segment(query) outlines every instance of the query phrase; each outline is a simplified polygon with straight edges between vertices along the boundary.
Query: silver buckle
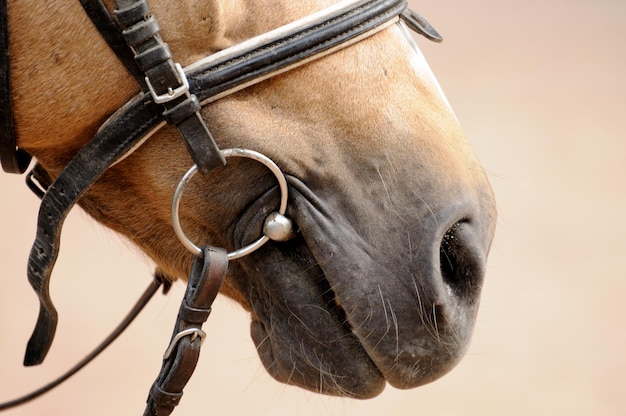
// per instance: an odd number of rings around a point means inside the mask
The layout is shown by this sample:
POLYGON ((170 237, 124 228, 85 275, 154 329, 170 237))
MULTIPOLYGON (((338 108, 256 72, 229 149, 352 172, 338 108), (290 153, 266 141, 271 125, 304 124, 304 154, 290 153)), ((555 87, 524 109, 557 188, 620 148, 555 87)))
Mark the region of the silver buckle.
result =
POLYGON ((206 333, 202 329, 198 328, 191 328, 178 332, 176 335, 171 341, 163 356, 163 359, 166 360, 170 357, 179 341, 186 336, 191 335, 191 339, 192 343, 198 336, 201 338, 201 343, 203 343, 206 337, 206 333))
POLYGON ((179 63, 175 63, 175 68, 181 81, 181 85, 175 89, 169 88, 165 94, 159 95, 156 93, 148 77, 145 77, 145 80, 153 99, 156 104, 161 104, 166 103, 188 93, 189 89, 189 83, 187 79, 186 75, 182 67, 179 63))

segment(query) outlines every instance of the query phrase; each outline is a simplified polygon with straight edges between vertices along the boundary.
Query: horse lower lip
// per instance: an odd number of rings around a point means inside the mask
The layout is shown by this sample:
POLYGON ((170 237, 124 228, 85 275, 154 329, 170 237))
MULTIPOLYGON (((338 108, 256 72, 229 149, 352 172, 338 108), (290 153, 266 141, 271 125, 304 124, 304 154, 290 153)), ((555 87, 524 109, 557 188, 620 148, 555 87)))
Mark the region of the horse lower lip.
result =
POLYGON ((325 355, 318 356, 313 344, 293 339, 294 334, 289 331, 285 332, 273 327, 268 328, 259 318, 252 321, 250 331, 261 361, 271 375, 279 381, 298 386, 320 393, 364 399, 376 396, 384 389, 386 382, 376 366, 351 334, 345 333, 340 344, 334 344, 331 350, 326 351, 325 355), (323 357, 326 363, 315 361, 312 357, 323 357), (298 348, 290 348, 289 344, 295 342, 298 348))

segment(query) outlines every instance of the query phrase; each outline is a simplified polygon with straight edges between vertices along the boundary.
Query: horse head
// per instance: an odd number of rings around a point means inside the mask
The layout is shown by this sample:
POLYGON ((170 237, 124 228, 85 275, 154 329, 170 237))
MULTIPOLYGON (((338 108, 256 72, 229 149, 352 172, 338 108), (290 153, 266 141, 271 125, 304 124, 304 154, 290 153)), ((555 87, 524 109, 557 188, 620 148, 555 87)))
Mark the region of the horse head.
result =
MULTIPOLYGON (((366 398, 378 394, 387 382, 398 388, 412 388, 439 378, 456 364, 467 348, 475 319, 496 217, 493 196, 484 172, 422 54, 401 24, 394 24, 346 48, 223 97, 203 107, 202 116, 220 148, 249 148, 272 158, 288 178, 289 196, 286 214, 298 230, 294 238, 283 242, 271 241, 252 254, 231 262, 222 292, 251 312, 251 334, 264 366, 277 380, 327 394, 366 398)), ((14 115, 19 147, 34 155, 53 179, 113 112, 140 91, 137 85, 84 14, 78 2, 35 2, 9 0, 14 115)), ((86 192, 79 205, 98 221, 125 236, 144 251, 170 278, 186 279, 194 256, 181 245, 172 228, 171 201, 178 182, 193 163, 175 128, 165 127, 110 169, 86 192)), ((191 179, 181 200, 180 221, 192 241, 235 250, 262 235, 263 219, 277 206, 280 195, 273 174, 253 160, 230 159, 227 165, 191 179)), ((151 3, 153 14, 159 18, 163 37, 182 66, 327 7, 333 1, 272 1, 159 0, 151 3)))

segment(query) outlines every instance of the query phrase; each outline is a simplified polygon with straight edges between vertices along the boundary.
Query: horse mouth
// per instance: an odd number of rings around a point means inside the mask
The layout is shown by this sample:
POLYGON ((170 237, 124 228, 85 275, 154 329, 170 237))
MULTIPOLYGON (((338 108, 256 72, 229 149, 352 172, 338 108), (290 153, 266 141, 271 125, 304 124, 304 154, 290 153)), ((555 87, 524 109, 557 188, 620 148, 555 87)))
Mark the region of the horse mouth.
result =
MULTIPOLYGON (((399 266, 398 259, 378 252, 342 219, 331 216, 328 207, 297 179, 289 178, 291 198, 288 214, 299 226, 298 236, 283 243, 270 242, 256 252, 233 265, 232 283, 247 301, 252 316, 251 335, 263 364, 271 375, 279 381, 323 394, 361 398, 375 397, 383 390, 387 382, 398 388, 412 388, 431 382, 449 371, 463 355, 470 337, 477 306, 476 295, 461 290, 446 290, 445 283, 432 283, 430 275, 419 282, 416 261, 399 266)), ((252 204, 232 230, 232 237, 236 247, 259 236, 262 219, 271 212, 277 198, 277 190, 270 190, 252 204)), ((435 244, 431 258, 439 265, 442 246, 435 244)), ((464 257, 450 254, 456 264, 464 257)), ((452 279, 439 274, 439 281, 452 279)))

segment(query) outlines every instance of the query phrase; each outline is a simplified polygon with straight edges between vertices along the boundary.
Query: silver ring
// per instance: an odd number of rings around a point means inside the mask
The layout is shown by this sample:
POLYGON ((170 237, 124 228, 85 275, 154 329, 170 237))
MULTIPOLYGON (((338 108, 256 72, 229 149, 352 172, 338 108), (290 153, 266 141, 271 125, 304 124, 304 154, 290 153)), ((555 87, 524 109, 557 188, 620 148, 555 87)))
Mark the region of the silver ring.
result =
MULTIPOLYGON (((287 201, 288 191, 287 182, 280 168, 270 159, 266 156, 258 152, 252 150, 237 148, 221 150, 222 155, 226 158, 231 157, 240 157, 252 159, 261 163, 267 167, 275 176, 279 184, 281 195, 280 204, 278 212, 284 216, 287 206, 287 201)), ((177 236, 183 245, 196 256, 202 254, 202 249, 191 241, 184 232, 180 223, 180 213, 179 209, 184 187, 195 174, 197 171, 197 165, 193 165, 186 173, 180 181, 175 191, 172 203, 172 225, 177 236)), ((259 248, 269 240, 267 236, 263 235, 255 241, 239 249, 228 253, 228 259, 233 260, 242 257, 251 253, 259 248)))

